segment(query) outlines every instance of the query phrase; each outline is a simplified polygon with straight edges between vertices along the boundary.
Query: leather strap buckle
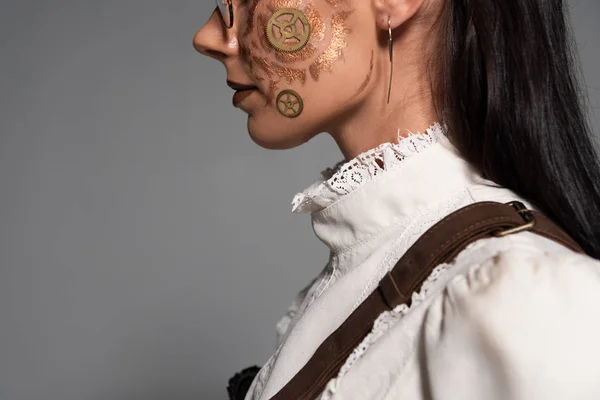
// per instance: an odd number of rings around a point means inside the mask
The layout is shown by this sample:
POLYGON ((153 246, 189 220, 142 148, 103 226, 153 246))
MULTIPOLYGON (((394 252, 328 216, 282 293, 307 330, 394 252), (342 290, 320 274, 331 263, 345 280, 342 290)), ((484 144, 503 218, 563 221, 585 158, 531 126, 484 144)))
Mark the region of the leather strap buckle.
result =
POLYGON ((531 211, 532 210, 527 209, 523 203, 518 201, 513 201, 506 204, 514 208, 521 217, 523 218, 524 222, 523 224, 510 228, 505 229, 494 232, 492 236, 499 237, 503 237, 507 235, 530 230, 535 226, 535 218, 531 211))

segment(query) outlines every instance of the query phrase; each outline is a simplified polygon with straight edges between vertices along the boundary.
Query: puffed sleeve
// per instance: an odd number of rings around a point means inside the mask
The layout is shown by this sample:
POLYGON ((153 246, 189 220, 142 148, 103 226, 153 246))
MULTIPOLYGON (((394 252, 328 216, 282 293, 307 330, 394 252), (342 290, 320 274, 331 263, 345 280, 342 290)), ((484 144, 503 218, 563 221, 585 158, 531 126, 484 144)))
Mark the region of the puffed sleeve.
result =
POLYGON ((472 267, 466 274, 455 277, 431 306, 426 317, 421 343, 423 384, 427 397, 438 400, 461 399, 509 400, 534 399, 600 399, 600 262, 585 256, 572 253, 545 253, 516 249, 500 254, 481 265, 472 267))

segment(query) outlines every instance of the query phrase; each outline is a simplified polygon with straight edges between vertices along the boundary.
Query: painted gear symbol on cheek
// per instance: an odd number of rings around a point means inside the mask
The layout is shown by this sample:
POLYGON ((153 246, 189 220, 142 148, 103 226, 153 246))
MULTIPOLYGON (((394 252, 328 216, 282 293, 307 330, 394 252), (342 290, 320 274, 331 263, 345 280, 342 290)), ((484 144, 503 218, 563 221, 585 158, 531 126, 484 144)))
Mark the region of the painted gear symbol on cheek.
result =
POLYGON ((292 90, 287 89, 280 92, 277 97, 276 102, 277 108, 280 113, 285 116, 289 118, 294 118, 298 116, 302 113, 303 109, 303 103, 302 99, 299 94, 292 90))
POLYGON ((310 37, 310 25, 306 16, 299 10, 291 8, 283 8, 274 12, 269 19, 266 26, 266 36, 271 46, 278 50, 286 52, 292 52, 300 50, 306 45, 310 37))

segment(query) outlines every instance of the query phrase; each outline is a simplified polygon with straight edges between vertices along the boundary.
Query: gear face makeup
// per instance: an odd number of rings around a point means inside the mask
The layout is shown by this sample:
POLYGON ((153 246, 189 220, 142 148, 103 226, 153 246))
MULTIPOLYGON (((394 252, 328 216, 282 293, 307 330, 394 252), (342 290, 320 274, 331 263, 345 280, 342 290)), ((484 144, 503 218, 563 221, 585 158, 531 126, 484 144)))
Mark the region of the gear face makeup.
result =
POLYGON ((198 32, 196 46, 203 53, 224 62, 232 88, 251 88, 235 96, 234 105, 248 113, 247 126, 251 138, 262 147, 280 149, 294 147, 309 140, 320 132, 332 132, 344 119, 344 115, 369 99, 370 91, 380 83, 378 57, 373 58, 372 52, 378 40, 371 3, 357 0, 233 0, 234 23, 229 30, 224 25, 222 15, 214 14, 205 27, 198 32))
POLYGON ((310 37, 310 25, 305 15, 299 10, 291 8, 283 8, 274 12, 269 19, 266 25, 265 31, 269 44, 278 51, 289 52, 296 52, 301 50, 307 43, 310 37))
POLYGON ((333 66, 336 61, 343 59, 343 51, 347 44, 346 38, 351 33, 345 22, 351 11, 342 7, 347 0, 269 0, 260 2, 253 0, 248 9, 248 19, 245 31, 246 36, 240 38, 240 45, 251 74, 255 80, 268 84, 265 107, 274 105, 282 116, 289 118, 296 118, 303 112, 304 106, 301 94, 309 79, 317 81, 323 72, 333 72, 333 66), (286 107, 282 107, 281 98, 286 98, 286 107), (289 102, 301 106, 291 108, 289 102))
POLYGON ((282 91, 281 91, 277 97, 277 107, 280 113, 285 116, 290 118, 294 118, 298 116, 302 113, 303 107, 303 102, 301 97, 297 93, 292 90, 287 89, 282 91))
POLYGON ((382 45, 383 33, 372 2, 356 0, 232 0, 234 19, 231 29, 225 27, 222 13, 215 10, 207 22, 196 34, 194 44, 198 51, 225 64, 230 85, 233 89, 248 88, 244 95, 236 95, 235 106, 247 113, 247 128, 251 138, 262 147, 274 149, 292 148, 308 141, 322 132, 328 132, 337 141, 361 129, 352 119, 360 121, 381 109, 381 88, 388 83, 389 64, 382 45))

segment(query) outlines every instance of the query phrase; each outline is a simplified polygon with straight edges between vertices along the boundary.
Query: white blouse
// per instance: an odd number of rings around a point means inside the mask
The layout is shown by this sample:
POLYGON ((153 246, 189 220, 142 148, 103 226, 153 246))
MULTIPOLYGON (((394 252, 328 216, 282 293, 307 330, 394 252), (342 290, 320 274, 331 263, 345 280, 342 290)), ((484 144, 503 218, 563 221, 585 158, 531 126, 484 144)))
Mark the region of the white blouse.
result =
MULTIPOLYGON (((453 263, 438 266, 418 293, 414 293, 411 308, 402 305, 379 316, 372 331, 349 357, 337 376, 329 382, 319 399, 600 399, 600 263, 535 234, 524 232, 500 238, 482 239, 472 244, 460 253, 453 263)), ((510 191, 482 178, 460 156, 444 136, 441 126, 436 123, 423 134, 412 135, 396 144, 385 144, 325 173, 323 178, 295 198, 293 203, 295 212, 310 212, 316 236, 331 250, 330 260, 323 272, 299 295, 287 314, 278 324, 279 346, 254 380, 245 400, 269 400, 306 364, 317 348, 377 286, 379 281, 426 230, 450 213, 469 204, 481 201, 505 202, 519 200, 532 207, 510 191)))

